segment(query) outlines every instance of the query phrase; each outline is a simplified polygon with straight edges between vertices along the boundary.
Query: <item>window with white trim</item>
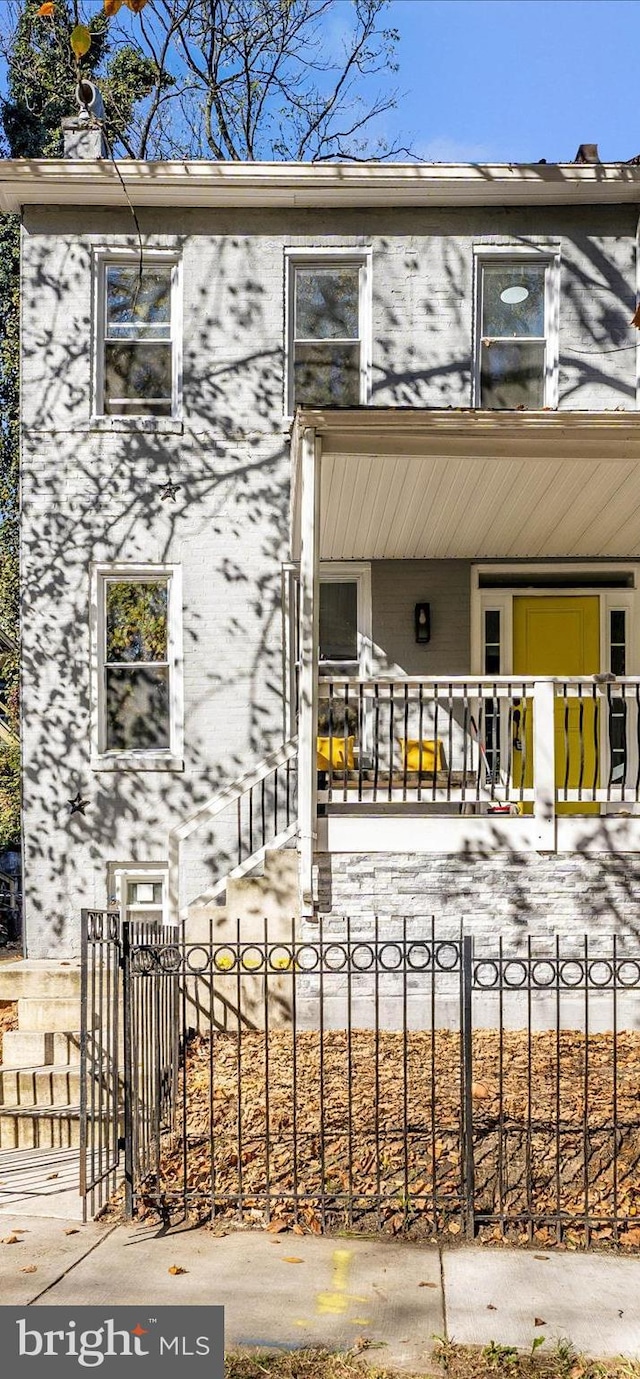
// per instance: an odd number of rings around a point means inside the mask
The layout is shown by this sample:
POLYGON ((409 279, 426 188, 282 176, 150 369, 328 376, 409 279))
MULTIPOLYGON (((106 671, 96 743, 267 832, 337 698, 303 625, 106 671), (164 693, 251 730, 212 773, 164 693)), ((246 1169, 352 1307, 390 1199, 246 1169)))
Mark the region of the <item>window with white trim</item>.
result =
POLYGON ((101 760, 118 759, 161 765, 178 755, 182 750, 181 601, 178 566, 101 567, 96 573, 96 623, 97 721, 94 743, 101 760))
POLYGON ((98 330, 96 369, 97 392, 96 410, 99 415, 138 416, 176 416, 179 409, 179 321, 178 298, 179 264, 177 259, 166 254, 145 254, 142 260, 132 255, 105 255, 99 257, 98 330))
POLYGON ((133 863, 120 866, 110 865, 109 891, 111 903, 117 906, 122 920, 164 924, 168 923, 168 867, 164 864, 133 863))
POLYGON ((367 256, 345 254, 344 256, 288 257, 288 314, 289 318, 287 400, 288 411, 291 415, 297 406, 319 407, 354 406, 368 402, 369 270, 367 256))
POLYGON ((478 406, 489 409, 538 409, 557 405, 557 298, 558 264, 555 258, 540 253, 532 256, 495 255, 478 258, 478 308, 479 336, 477 353, 476 401, 478 406))

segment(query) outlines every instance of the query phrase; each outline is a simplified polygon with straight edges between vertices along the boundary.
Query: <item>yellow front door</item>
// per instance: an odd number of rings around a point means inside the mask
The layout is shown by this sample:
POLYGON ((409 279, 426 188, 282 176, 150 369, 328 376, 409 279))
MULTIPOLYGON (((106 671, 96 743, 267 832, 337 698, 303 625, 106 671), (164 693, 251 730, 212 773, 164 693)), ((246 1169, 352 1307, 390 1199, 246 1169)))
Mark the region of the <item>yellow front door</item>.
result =
MULTIPOLYGON (((598 596, 513 597, 513 674, 530 677, 536 675, 565 677, 594 675, 600 668, 600 612, 598 596)), ((594 705, 592 701, 583 702, 582 735, 583 739, 581 760, 579 716, 581 703, 577 699, 568 701, 569 711, 565 723, 565 705, 561 699, 556 705, 555 730, 556 781, 561 790, 565 784, 565 732, 568 736, 570 769, 567 784, 570 789, 578 788, 581 776, 583 788, 593 787, 595 770, 594 705)), ((530 710, 527 714, 525 785, 532 784, 532 716, 530 710)), ((599 813, 598 804, 558 804, 558 812, 575 814, 599 813)), ((518 754, 514 750, 514 782, 520 784, 518 754)))

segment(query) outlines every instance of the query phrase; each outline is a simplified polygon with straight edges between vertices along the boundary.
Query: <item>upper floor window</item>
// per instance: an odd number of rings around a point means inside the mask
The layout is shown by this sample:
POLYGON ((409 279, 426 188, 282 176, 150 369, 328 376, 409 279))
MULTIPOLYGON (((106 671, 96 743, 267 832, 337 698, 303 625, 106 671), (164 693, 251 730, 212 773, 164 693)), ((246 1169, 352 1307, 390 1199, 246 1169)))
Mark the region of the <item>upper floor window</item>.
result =
POLYGON ((299 406, 319 407, 356 406, 368 401, 369 301, 369 256, 328 253, 309 256, 289 255, 288 314, 289 324, 287 348, 288 359, 287 404, 290 415, 299 406))
POLYGON ((96 376, 97 386, 96 409, 99 415, 140 416, 176 416, 179 409, 178 261, 164 254, 144 255, 143 261, 134 255, 101 257, 99 263, 98 339, 96 376))
POLYGON ((182 749, 181 614, 178 566, 103 567, 97 569, 94 596, 95 660, 97 683, 95 687, 94 764, 102 765, 111 760, 119 764, 177 765, 182 749))
POLYGON ((557 405, 557 293, 558 265, 555 257, 537 253, 533 255, 499 255, 478 259, 479 306, 478 317, 480 325, 477 358, 476 405, 491 409, 540 409, 557 405))

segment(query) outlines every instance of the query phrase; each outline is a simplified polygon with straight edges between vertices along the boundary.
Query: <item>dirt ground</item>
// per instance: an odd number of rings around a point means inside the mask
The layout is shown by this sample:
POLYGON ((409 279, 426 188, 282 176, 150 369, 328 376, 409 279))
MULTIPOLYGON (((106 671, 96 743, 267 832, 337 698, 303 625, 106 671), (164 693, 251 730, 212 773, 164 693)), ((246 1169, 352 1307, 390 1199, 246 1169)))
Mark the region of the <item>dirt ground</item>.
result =
MULTIPOLYGON (((266 1225, 315 1232, 335 1228, 380 1229, 419 1238, 441 1233, 454 1237, 463 1230, 460 1039, 457 1032, 380 1032, 377 1045, 372 1031, 326 1031, 321 1042, 317 1031, 293 1034, 282 1029, 264 1033, 223 1034, 192 1040, 187 1049, 186 1153, 180 1137, 166 1143, 157 1192, 166 1204, 177 1200, 186 1181, 191 1206, 208 1210, 215 1199, 217 1213, 266 1225)), ((614 1059, 612 1034, 534 1033, 479 1031, 474 1034, 472 1096, 476 1218, 481 1238, 576 1246, 592 1243, 640 1248, 640 1033, 619 1031, 614 1059)))

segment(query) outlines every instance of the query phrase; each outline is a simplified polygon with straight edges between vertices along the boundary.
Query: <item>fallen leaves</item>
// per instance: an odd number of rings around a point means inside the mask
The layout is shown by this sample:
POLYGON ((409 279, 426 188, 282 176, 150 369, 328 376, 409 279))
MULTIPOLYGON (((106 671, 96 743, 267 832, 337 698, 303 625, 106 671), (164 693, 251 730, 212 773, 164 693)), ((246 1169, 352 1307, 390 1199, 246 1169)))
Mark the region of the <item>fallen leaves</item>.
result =
POLYGON ((188 1271, 183 1267, 175 1264, 168 1267, 168 1273, 173 1276, 176 1276, 186 1274, 188 1271))
POLYGON ((28 1274, 35 1274, 37 1271, 37 1266, 30 1264, 21 1267, 21 1272, 28 1274))
POLYGON ((69 1236, 79 1233, 79 1228, 75 1227, 66 1227, 64 1233, 69 1236))
POLYGON ((291 1256, 289 1257, 283 1257, 283 1262, 291 1264, 301 1264, 305 1261, 299 1257, 291 1256))
MULTIPOLYGON (((212 1059, 209 1040, 198 1036, 187 1044, 186 1157, 179 1135, 165 1140, 159 1180, 145 1201, 169 1207, 180 1202, 185 1187, 190 1208, 209 1214, 211 1202, 211 1134, 215 1144, 215 1218, 220 1223, 241 1215, 250 1224, 261 1224, 275 1238, 288 1229, 298 1236, 352 1226, 423 1238, 439 1234, 461 1236, 464 1220, 459 1032, 452 1030, 395 1032, 359 1030, 304 1030, 294 1037, 290 1028, 272 1028, 268 1034, 254 1030, 242 1031, 240 1096, 238 1092, 238 1036, 216 1031, 212 1059), (406 1092, 397 1071, 406 1058, 406 1092)), ((622 1246, 640 1249, 640 1032, 618 1031, 616 1053, 617 1085, 613 1087, 612 1033, 584 1035, 570 1030, 535 1032, 480 1030, 474 1032, 473 1116, 476 1220, 480 1239, 575 1249, 585 1243, 585 1174, 589 1179, 589 1238, 613 1244, 614 1177, 622 1246), (589 1072, 587 1105, 584 1072, 587 1051, 589 1072), (615 1097, 617 1140, 612 1130, 615 1097)))
POLYGON ((12 1245, 18 1243, 22 1243, 19 1236, 14 1233, 12 1233, 2 1239, 1 1243, 7 1245, 12 1245))
POLYGON ((433 1289, 437 1288, 437 1284, 433 1282, 427 1281, 421 1281, 418 1283, 418 1287, 423 1288, 428 1288, 433 1289))

